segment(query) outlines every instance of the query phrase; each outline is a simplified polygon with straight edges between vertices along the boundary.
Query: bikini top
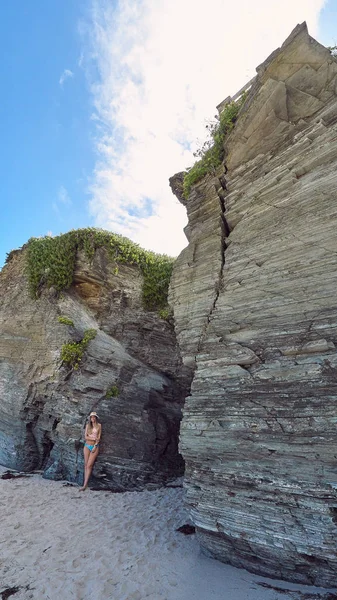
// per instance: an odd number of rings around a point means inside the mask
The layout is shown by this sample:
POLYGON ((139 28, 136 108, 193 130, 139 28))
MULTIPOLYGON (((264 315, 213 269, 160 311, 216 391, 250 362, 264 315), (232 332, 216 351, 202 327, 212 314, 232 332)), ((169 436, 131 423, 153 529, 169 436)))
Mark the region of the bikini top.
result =
POLYGON ((96 427, 95 426, 92 430, 92 432, 87 434, 87 437, 91 439, 96 440, 97 438, 98 432, 98 428, 96 427))

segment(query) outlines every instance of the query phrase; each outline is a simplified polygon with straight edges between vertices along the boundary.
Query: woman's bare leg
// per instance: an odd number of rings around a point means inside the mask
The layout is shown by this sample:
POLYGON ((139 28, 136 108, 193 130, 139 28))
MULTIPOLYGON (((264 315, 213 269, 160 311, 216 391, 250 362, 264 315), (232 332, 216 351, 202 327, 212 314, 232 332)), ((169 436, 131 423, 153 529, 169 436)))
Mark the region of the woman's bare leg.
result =
POLYGON ((84 491, 86 488, 88 484, 90 478, 94 463, 97 457, 99 452, 98 448, 96 448, 95 452, 91 452, 85 447, 85 450, 89 451, 88 452, 88 457, 87 462, 85 465, 84 483, 82 488, 80 488, 80 491, 84 491))
POLYGON ((88 485, 85 483, 87 478, 86 476, 87 474, 88 462, 91 455, 91 453, 89 449, 85 446, 84 447, 83 451, 84 453, 84 483, 82 487, 81 486, 80 491, 84 491, 88 485))

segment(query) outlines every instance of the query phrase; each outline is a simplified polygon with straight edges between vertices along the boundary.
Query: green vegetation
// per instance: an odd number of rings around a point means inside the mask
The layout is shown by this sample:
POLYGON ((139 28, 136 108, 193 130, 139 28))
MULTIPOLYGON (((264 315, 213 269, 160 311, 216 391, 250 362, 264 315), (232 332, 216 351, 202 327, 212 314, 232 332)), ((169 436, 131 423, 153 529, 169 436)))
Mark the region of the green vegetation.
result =
POLYGON ((20 251, 21 248, 17 248, 19 249, 14 249, 7 253, 6 252, 5 264, 8 264, 12 259, 15 255, 16 254, 20 251))
MULTIPOLYGON (((167 305, 167 292, 174 262, 173 258, 144 250, 127 238, 119 235, 95 228, 73 230, 68 233, 55 237, 31 238, 27 245, 27 273, 30 289, 33 297, 37 298, 44 287, 53 287, 59 292, 70 287, 73 280, 77 250, 84 250, 88 259, 92 260, 97 248, 106 248, 111 260, 117 263, 124 263, 138 266, 143 275, 143 305, 148 310, 157 310, 167 305)), ((118 276, 118 264, 113 271, 118 276)))
POLYGON ((115 385, 111 385, 107 390, 105 396, 108 399, 113 397, 117 397, 119 394, 119 390, 117 386, 115 385))
POLYGON ((234 127, 240 109, 243 105, 247 97, 246 92, 235 102, 231 102, 227 104, 221 113, 219 119, 208 126, 209 134, 209 138, 195 154, 199 158, 192 167, 188 169, 185 175, 183 185, 183 196, 187 198, 193 185, 199 181, 207 174, 214 173, 224 159, 225 152, 224 147, 224 141, 226 137, 234 127))
POLYGON ((89 329, 84 332, 83 339, 79 342, 75 342, 71 341, 63 344, 60 357, 63 362, 64 363, 69 366, 76 370, 78 369, 81 362, 84 354, 87 348, 90 341, 96 337, 97 331, 94 329, 89 329))
POLYGON ((173 317, 173 313, 172 309, 168 306, 164 308, 163 308, 158 311, 159 317, 164 320, 168 321, 173 317))
POLYGON ((67 317, 63 316, 59 316, 58 319, 58 321, 62 324, 70 326, 74 326, 74 324, 72 320, 67 317))
POLYGON ((146 261, 141 266, 142 271, 144 276, 142 294, 144 307, 150 310, 159 310, 167 305, 168 288, 172 272, 174 261, 175 260, 164 255, 157 255, 154 253, 146 252, 147 256, 146 261))

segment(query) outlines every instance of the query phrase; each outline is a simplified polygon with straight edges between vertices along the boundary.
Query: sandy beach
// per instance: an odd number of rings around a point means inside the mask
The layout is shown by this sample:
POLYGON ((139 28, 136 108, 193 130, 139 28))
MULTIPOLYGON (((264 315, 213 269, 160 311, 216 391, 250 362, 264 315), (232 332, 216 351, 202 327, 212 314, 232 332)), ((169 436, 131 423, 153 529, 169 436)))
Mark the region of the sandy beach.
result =
MULTIPOLYGON (((202 555, 195 535, 185 535, 175 530, 189 521, 183 502, 184 491, 181 487, 121 494, 90 490, 80 493, 77 487, 61 482, 43 480, 39 474, 26 477, 0 480, 1 500, 0 597, 6 599, 10 597, 14 600, 86 600, 90 599, 109 600, 295 600, 313 599, 334 600, 336 591, 321 590, 263 578, 218 562, 202 555)), ((0 476, 7 470, 0 466, 0 476)))

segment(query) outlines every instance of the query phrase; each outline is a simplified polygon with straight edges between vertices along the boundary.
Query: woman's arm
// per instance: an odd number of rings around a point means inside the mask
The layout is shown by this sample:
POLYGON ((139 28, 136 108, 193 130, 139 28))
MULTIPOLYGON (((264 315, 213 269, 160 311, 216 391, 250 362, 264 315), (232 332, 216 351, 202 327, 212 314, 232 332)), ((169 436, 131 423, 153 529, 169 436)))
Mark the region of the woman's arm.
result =
POLYGON ((95 445, 96 446, 98 446, 99 442, 100 442, 101 434, 102 429, 101 424, 98 424, 98 431, 96 440, 95 445))
POLYGON ((101 436, 101 425, 99 424, 97 424, 97 435, 96 440, 94 444, 93 448, 91 452, 94 453, 96 450, 99 444, 101 436))

